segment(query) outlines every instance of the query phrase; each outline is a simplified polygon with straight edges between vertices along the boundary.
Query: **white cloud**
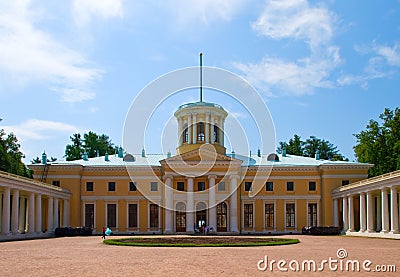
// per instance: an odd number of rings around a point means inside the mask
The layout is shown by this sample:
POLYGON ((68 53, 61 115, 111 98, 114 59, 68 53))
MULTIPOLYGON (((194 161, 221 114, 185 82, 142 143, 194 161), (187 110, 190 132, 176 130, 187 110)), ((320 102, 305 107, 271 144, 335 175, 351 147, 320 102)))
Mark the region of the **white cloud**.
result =
POLYGON ((52 121, 36 119, 30 119, 23 122, 18 125, 2 126, 6 132, 13 132, 17 137, 21 141, 35 140, 39 140, 46 139, 54 137, 57 133, 69 133, 79 132, 79 128, 73 125, 61 122, 52 121))
POLYGON ((302 40, 309 47, 310 53, 310 57, 301 57, 291 61, 284 60, 278 57, 265 56, 261 61, 253 63, 234 63, 234 66, 244 74, 246 79, 257 87, 263 90, 268 96, 272 96, 279 92, 284 94, 299 95, 307 94, 313 92, 315 88, 330 88, 334 87, 334 82, 330 80, 331 72, 341 63, 340 52, 338 47, 331 44, 336 18, 334 14, 324 7, 311 7, 307 0, 284 0, 280 1, 272 0, 267 1, 264 9, 257 21, 252 24, 252 28, 259 34, 275 40, 279 40, 289 38, 296 40, 302 40))
POLYGON ((385 45, 380 45, 373 42, 372 46, 361 45, 357 45, 354 47, 355 51, 362 55, 370 55, 368 61, 361 74, 350 74, 341 76, 338 80, 338 84, 342 86, 347 85, 360 85, 364 89, 368 89, 368 81, 375 79, 387 78, 394 75, 396 72, 395 68, 400 66, 400 51, 399 46, 396 42, 392 47, 385 45))
POLYGON ((123 5, 122 0, 74 0, 72 5, 73 11, 73 16, 76 24, 80 26, 86 25, 91 22, 93 17, 98 17, 104 20, 109 19, 115 17, 123 18, 123 5))
POLYGON ((169 11, 173 16, 173 20, 177 20, 179 24, 188 23, 198 23, 199 21, 204 24, 209 24, 214 21, 221 19, 227 21, 231 20, 234 15, 241 10, 246 1, 244 0, 204 0, 200 1, 196 0, 188 0, 184 1, 178 0, 167 0, 165 1, 156 2, 163 8, 169 11))
MULTIPOLYGON (((64 101, 67 98, 63 96, 71 94, 71 90, 76 91, 87 91, 94 81, 101 78, 102 71, 89 65, 89 62, 82 54, 67 47, 57 41, 50 35, 44 31, 40 30, 37 26, 40 21, 40 14, 32 9, 31 4, 29 0, 18 0, 14 1, 0 1, 0 73, 19 83, 23 82, 27 83, 34 82, 43 83, 56 88, 55 90, 62 93, 64 101)), ((90 94, 86 93, 84 97, 80 97, 70 98, 74 101, 80 101, 94 98, 94 93, 90 94)))
POLYGON ((290 38, 304 40, 309 43, 312 48, 319 45, 324 44, 330 41, 333 35, 333 24, 335 20, 334 14, 324 7, 310 7, 307 0, 268 0, 264 10, 260 17, 252 24, 252 28, 262 35, 275 39, 290 38))

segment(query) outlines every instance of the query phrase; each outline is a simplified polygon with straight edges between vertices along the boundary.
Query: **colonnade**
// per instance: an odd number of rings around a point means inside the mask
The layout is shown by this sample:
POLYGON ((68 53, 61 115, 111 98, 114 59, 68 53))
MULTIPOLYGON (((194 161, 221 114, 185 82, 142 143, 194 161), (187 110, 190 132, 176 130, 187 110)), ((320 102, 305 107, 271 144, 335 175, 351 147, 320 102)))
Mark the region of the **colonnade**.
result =
POLYGON ((223 128, 224 124, 223 117, 216 117, 211 113, 206 113, 201 115, 202 117, 200 122, 197 113, 191 113, 186 116, 186 120, 184 120, 182 116, 178 118, 178 126, 179 142, 179 146, 182 146, 184 142, 184 138, 186 127, 187 129, 187 139, 186 143, 191 144, 195 144, 200 141, 204 141, 206 143, 213 143, 217 142, 223 146, 224 144, 224 133, 223 128), (198 125, 201 121, 204 125, 204 139, 199 139, 198 134, 198 125), (214 126, 218 126, 219 130, 217 133, 218 138, 214 138, 214 126))
POLYGON ((398 191, 398 187, 391 185, 392 186, 382 187, 378 189, 368 189, 366 186, 365 190, 354 193, 343 191, 342 196, 333 199, 333 209, 334 225, 339 227, 339 207, 341 204, 343 232, 347 232, 374 233, 378 232, 382 233, 399 234, 399 221, 400 209, 398 191), (355 206, 355 200, 358 203, 358 207, 355 206))
POLYGON ((24 178, 11 174, 0 172, 0 239, 8 239, 28 237, 33 237, 45 234, 52 234, 57 227, 64 226, 69 226, 69 214, 70 206, 69 201, 71 194, 61 188, 52 186, 51 185, 24 178))
MULTIPOLYGON (((173 233, 175 204, 174 203, 173 176, 171 175, 166 175, 165 178, 166 189, 165 194, 165 203, 166 207, 165 218, 165 228, 164 233, 173 233)), ((229 232, 238 233, 238 221, 237 219, 238 215, 237 192, 238 180, 239 176, 235 175, 230 175, 229 180, 229 196, 230 194, 229 203, 229 232)), ((195 214, 196 210, 195 208, 196 194, 194 190, 194 177, 187 177, 186 203, 186 233, 194 233, 195 219, 195 214)), ((208 219, 207 226, 217 231, 216 191, 216 175, 208 175, 209 184, 208 195, 208 219)))

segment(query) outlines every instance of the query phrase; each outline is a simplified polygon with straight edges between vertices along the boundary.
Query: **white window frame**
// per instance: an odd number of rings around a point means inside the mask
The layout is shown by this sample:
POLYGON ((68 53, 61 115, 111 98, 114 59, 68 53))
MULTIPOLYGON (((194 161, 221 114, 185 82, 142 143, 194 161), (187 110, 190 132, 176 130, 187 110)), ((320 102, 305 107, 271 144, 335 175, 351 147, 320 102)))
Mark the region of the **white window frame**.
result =
POLYGON ((308 216, 308 205, 311 204, 317 204, 317 226, 320 222, 320 205, 318 200, 307 200, 306 203, 306 212, 307 222, 307 226, 310 226, 310 224, 308 216))
POLYGON ((96 201, 91 201, 87 202, 83 202, 83 218, 82 216, 83 220, 83 226, 86 226, 86 221, 85 223, 86 216, 85 218, 86 210, 86 204, 93 204, 94 206, 94 215, 93 230, 94 228, 95 232, 97 232, 96 223, 96 201))
POLYGON ((276 229, 276 200, 264 200, 263 203, 263 225, 264 231, 269 232, 273 229, 271 227, 267 228, 266 226, 265 215, 265 204, 273 204, 274 206, 274 223, 273 230, 275 233, 276 229))
POLYGON ((286 231, 288 228, 291 231, 293 228, 295 232, 296 231, 297 231, 298 220, 297 216, 298 212, 297 205, 297 200, 285 200, 284 203, 284 230, 286 231), (294 204, 295 206, 295 218, 294 227, 287 227, 286 222, 286 214, 287 216, 286 209, 286 205, 289 204, 294 204))
MULTIPOLYGON (((107 207, 108 209, 108 204, 115 204, 116 206, 116 223, 115 232, 118 232, 119 227, 118 218, 118 201, 106 201, 105 204, 105 216, 106 220, 105 221, 106 227, 108 227, 110 226, 107 226, 108 220, 108 212, 107 207)), ((114 228, 115 227, 110 227, 112 228, 114 228)))
POLYGON ((139 201, 127 201, 126 204, 126 230, 140 230, 140 220, 139 201), (137 206, 137 227, 129 227, 129 204, 136 204, 137 206))
POLYGON ((251 229, 253 233, 255 230, 255 224, 256 226, 255 217, 255 201, 243 201, 242 204, 242 210, 241 208, 242 218, 241 223, 243 232, 247 232, 251 229), (244 208, 245 204, 251 204, 253 205, 252 214, 253 221, 252 224, 253 225, 252 228, 246 228, 245 230, 244 223, 244 208))

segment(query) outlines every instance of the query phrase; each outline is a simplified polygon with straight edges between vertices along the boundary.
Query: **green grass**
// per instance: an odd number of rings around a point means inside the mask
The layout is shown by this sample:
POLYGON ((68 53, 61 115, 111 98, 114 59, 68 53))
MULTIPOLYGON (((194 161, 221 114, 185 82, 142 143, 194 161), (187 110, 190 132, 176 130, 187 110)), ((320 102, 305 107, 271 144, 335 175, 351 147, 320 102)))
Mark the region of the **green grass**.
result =
POLYGON ((139 238, 132 238, 128 239, 124 238, 125 239, 107 239, 103 241, 104 244, 111 245, 126 246, 149 247, 244 247, 267 246, 286 245, 299 243, 299 239, 275 239, 272 241, 249 242, 221 243, 216 242, 214 243, 202 243, 198 244, 194 243, 177 243, 163 242, 161 237, 160 242, 141 242, 139 238))

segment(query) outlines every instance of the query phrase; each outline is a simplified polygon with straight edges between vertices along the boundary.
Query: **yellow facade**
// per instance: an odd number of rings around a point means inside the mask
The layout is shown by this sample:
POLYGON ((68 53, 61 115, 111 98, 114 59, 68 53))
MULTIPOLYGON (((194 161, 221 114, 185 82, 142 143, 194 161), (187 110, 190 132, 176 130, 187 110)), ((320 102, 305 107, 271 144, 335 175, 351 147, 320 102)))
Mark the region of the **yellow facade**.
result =
POLYGON ((347 183, 365 179, 371 165, 349 162, 334 162, 290 155, 277 155, 278 160, 264 162, 267 155, 242 156, 238 155, 226 155, 223 139, 223 125, 227 113, 220 106, 208 103, 200 102, 180 107, 175 114, 178 120, 179 140, 176 156, 133 154, 134 160, 125 159, 126 153, 104 157, 98 157, 69 162, 56 162, 46 165, 31 165, 35 179, 41 179, 45 173, 46 182, 58 181, 61 187, 71 192, 69 220, 71 226, 91 226, 98 234, 104 226, 108 226, 116 233, 194 233, 202 230, 204 224, 211 233, 300 233, 302 228, 309 225, 330 226, 334 225, 332 191, 347 183))

